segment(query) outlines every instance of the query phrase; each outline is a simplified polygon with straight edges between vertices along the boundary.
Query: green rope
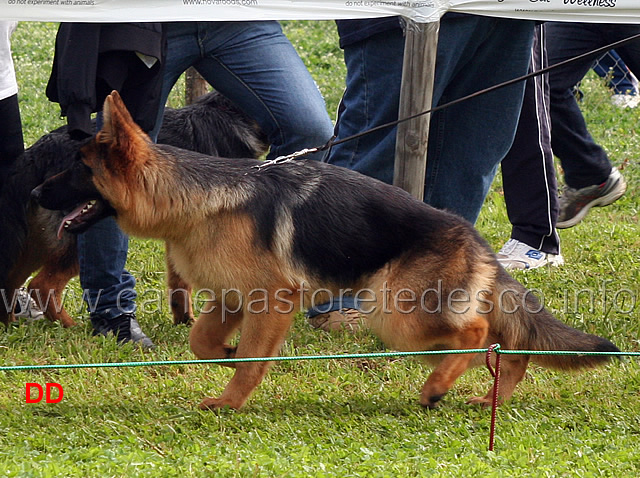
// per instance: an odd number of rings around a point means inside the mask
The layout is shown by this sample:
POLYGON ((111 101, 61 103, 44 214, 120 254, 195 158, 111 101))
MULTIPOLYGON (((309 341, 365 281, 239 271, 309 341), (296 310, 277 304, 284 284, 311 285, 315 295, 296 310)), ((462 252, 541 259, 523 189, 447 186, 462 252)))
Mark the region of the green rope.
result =
POLYGON ((405 352, 355 353, 357 354, 292 356, 272 357, 240 358, 213 359, 201 360, 157 361, 135 362, 104 363, 88 364, 62 364, 34 365, 0 366, 0 371, 46 370, 59 369, 102 368, 112 368, 154 366, 179 365, 216 364, 251 362, 291 361, 306 360, 349 359, 391 357, 417 356, 474 353, 485 353, 488 349, 468 349, 462 350, 417 351, 405 352))
MULTIPOLYGON (((478 353, 486 353, 489 349, 465 349, 459 350, 421 351, 397 352, 363 353, 335 355, 320 355, 269 357, 213 359, 203 360, 156 361, 136 362, 99 363, 91 364, 60 364, 0 366, 0 372, 13 371, 63 369, 99 368, 115 368, 153 366, 189 365, 234 363, 251 362, 275 362, 309 360, 350 359, 396 357, 478 353)), ((581 356, 640 356, 640 352, 593 352, 571 351, 545 351, 523 350, 501 350, 499 343, 491 349, 496 353, 510 355, 548 355, 581 356)))
POLYGON ((640 356, 640 352, 594 352, 572 351, 545 351, 523 350, 496 350, 497 353, 508 355, 552 355, 575 356, 640 356))

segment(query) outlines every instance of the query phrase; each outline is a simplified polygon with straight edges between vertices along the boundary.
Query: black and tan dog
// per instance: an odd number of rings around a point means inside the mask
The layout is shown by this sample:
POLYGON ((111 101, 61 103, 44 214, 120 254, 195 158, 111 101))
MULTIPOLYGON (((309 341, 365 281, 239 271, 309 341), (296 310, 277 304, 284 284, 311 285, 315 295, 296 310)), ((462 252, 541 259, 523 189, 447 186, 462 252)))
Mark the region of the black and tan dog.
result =
MULTIPOLYGON (((105 100, 105 125, 92 142, 81 149, 82 163, 39 187, 33 194, 45 208, 65 208, 84 199, 95 205, 105 201, 114 212, 122 229, 133 235, 164 240, 179 275, 200 288, 211 290, 211 307, 196 320, 190 335, 191 349, 201 359, 276 356, 299 306, 349 292, 360 297, 367 312, 369 326, 388 346, 401 351, 476 349, 499 342, 504 349, 545 350, 618 351, 608 340, 580 332, 559 322, 500 267, 488 245, 468 223, 454 215, 431 208, 401 190, 342 168, 313 161, 300 161, 262 166, 257 160, 214 158, 168 146, 153 145, 132 119, 115 91, 105 100), (240 329, 238 347, 228 345, 229 337, 240 329)), ((420 404, 434 408, 458 377, 480 357, 475 353, 441 355, 422 389, 420 404)), ((220 397, 204 399, 201 408, 241 407, 267 372, 268 362, 236 362, 234 375, 220 397)), ((529 356, 504 355, 501 380, 502 399, 508 399, 526 371, 529 356)), ((538 364, 564 369, 594 366, 606 360, 603 356, 532 356, 538 364)), ((78 217, 69 217, 67 228, 71 231, 83 225, 82 212, 91 206, 80 206, 78 217)), ((474 403, 488 404, 492 391, 487 396, 470 399, 474 403)))
MULTIPOLYGON (((63 213, 44 210, 30 200, 31 190, 48 178, 66 170, 77 161, 78 151, 84 142, 71 139, 65 126, 42 137, 16 162, 14 174, 8 178, 0 200, 0 311, 0 323, 10 323, 17 290, 31 274, 40 270, 28 286, 28 290, 50 320, 58 320, 66 327, 75 323, 62 306, 62 291, 71 278, 78 274, 76 243, 74 235, 64 234, 59 241, 56 237, 63 213)), ((202 153, 230 157, 259 157, 267 150, 266 139, 255 123, 223 96, 215 92, 205 95, 191 105, 178 109, 166 109, 158 141, 202 153)), ((193 316, 188 285, 175 273, 169 262, 169 283, 172 312, 176 323, 189 322, 193 316)))

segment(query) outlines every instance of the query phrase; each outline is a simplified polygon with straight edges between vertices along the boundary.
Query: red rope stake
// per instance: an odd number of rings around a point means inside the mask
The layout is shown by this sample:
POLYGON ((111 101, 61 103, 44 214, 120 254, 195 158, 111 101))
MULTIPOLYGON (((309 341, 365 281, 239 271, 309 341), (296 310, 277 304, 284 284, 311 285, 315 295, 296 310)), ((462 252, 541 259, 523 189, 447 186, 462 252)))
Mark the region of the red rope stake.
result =
POLYGON ((494 450, 496 415, 498 405, 499 389, 500 367, 500 359, 501 359, 499 351, 500 345, 498 344, 491 344, 488 348, 486 355, 486 364, 491 374, 494 378, 492 406, 490 431, 489 446, 489 452, 494 450), (496 353, 496 358, 495 371, 491 365, 491 354, 495 351, 496 353))

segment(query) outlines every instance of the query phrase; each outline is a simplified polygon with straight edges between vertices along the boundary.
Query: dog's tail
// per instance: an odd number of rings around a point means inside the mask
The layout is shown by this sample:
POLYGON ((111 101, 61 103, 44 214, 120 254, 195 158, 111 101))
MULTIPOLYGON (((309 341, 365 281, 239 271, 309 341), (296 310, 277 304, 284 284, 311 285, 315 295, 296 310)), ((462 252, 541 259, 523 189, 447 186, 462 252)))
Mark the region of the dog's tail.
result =
POLYGON ((611 357, 610 355, 587 355, 593 352, 620 352, 618 348, 607 339, 577 330, 561 322, 548 312, 533 293, 527 290, 500 267, 496 280, 497 304, 494 300, 495 307, 490 327, 490 340, 496 340, 504 350, 561 351, 585 352, 585 355, 531 354, 530 359, 534 362, 548 368, 567 370, 593 367, 607 362, 611 357))

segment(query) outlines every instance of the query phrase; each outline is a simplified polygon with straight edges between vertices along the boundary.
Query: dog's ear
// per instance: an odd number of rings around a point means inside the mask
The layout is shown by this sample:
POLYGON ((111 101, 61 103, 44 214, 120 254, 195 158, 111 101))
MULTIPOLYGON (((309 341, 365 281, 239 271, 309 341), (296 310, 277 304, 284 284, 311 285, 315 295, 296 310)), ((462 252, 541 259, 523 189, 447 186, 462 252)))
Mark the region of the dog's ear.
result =
POLYGON ((136 156, 135 154, 129 154, 147 147, 149 140, 148 136, 144 132, 133 120, 122 99, 118 92, 114 90, 111 94, 106 97, 103 108, 103 117, 104 123, 102 128, 98 133, 96 139, 98 143, 106 144, 110 145, 110 148, 118 151, 123 159, 133 160, 136 156))

